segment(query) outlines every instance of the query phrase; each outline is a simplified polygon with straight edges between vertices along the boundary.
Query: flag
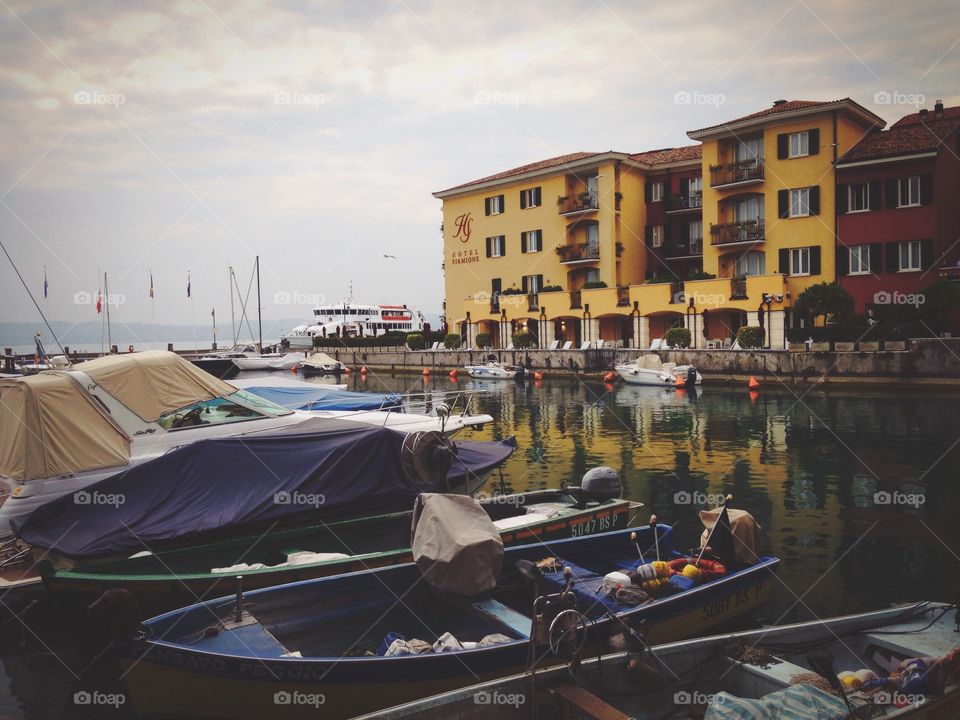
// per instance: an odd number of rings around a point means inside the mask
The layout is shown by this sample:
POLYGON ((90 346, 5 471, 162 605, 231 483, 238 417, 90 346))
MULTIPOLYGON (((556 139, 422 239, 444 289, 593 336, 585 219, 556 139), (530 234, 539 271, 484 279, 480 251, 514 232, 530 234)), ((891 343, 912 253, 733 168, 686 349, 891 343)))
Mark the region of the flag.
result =
POLYGON ((46 268, 44 265, 44 298, 46 299, 48 296, 48 284, 47 277, 46 268))
POLYGON ((150 285, 149 296, 152 300, 154 297, 154 284, 152 274, 152 269, 150 272, 150 285))
POLYGON ((188 278, 186 294, 189 299, 191 296, 191 286, 190 273, 188 270, 188 278))
POLYGON ((101 291, 98 287, 98 293, 96 302, 96 306, 97 314, 101 314, 102 308, 102 298, 101 291))

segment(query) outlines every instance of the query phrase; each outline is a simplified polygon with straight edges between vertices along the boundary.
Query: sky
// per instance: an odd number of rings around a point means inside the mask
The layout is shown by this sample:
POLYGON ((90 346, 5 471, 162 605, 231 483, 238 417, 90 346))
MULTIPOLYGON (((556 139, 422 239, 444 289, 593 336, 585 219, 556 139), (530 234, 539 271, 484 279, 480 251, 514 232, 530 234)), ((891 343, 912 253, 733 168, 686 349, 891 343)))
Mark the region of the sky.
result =
MULTIPOLYGON (((692 143, 684 133, 762 109, 778 99, 831 99, 851 97, 890 122, 942 98, 948 106, 960 103, 960 3, 950 2, 787 1, 553 2, 272 2, 193 0, 162 2, 0 0, 0 238, 49 318, 71 322, 94 320, 98 278, 108 272, 115 319, 183 325, 229 317, 228 267, 234 266, 245 294, 255 256, 260 255, 263 314, 267 318, 308 317, 315 302, 341 302, 351 291, 356 302, 402 303, 436 315, 443 299, 441 204, 430 193, 527 162, 577 151, 640 151, 692 143), (45 267, 50 293, 42 297, 45 267)), ((41 320, 6 257, 0 256, 0 322, 41 320)))

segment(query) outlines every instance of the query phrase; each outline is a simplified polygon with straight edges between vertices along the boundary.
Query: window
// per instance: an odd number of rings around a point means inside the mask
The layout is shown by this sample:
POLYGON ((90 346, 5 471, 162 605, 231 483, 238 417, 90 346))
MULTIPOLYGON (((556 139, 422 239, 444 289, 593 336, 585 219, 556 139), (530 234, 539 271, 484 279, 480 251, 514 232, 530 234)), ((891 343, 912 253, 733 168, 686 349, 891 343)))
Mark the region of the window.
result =
POLYGON ((795 276, 810 274, 810 248, 795 248, 790 249, 789 264, 789 274, 795 276))
POLYGON ((689 224, 689 255, 702 255, 703 249, 702 240, 703 242, 703 230, 702 221, 694 221, 689 224))
POLYGON ((215 424, 225 424, 260 419, 266 416, 278 416, 290 414, 291 411, 243 390, 239 390, 229 395, 195 403, 165 414, 158 419, 158 423, 166 429, 171 430, 215 424))
POLYGON ((504 195, 499 195, 485 198, 485 214, 486 216, 502 214, 504 211, 504 195))
POLYGON ((868 245, 849 247, 849 275, 869 274, 871 272, 870 261, 870 246, 868 245))
POLYGON ((735 160, 740 161, 755 160, 762 157, 762 138, 755 138, 747 140, 740 140, 735 146, 735 160))
POLYGON ((921 243, 918 239, 899 243, 899 271, 915 271, 921 269, 921 243))
POLYGON ((592 269, 584 272, 584 283, 595 283, 600 281, 600 274, 598 269, 592 269))
POLYGON ((802 132, 794 133, 789 134, 789 158, 801 157, 809 155, 809 134, 806 130, 802 132))
POLYGON ((599 244, 599 227, 598 223, 590 223, 586 229, 588 246, 596 248, 599 244))
POLYGON ((533 208, 541 206, 541 186, 520 191, 520 205, 521 209, 533 208))
POLYGON ((486 238, 487 257, 501 257, 505 255, 505 236, 501 235, 486 238))
POLYGON ((538 274, 534 275, 523 276, 522 281, 522 288, 524 292, 531 293, 538 293, 543 286, 543 274, 538 274))
POLYGON ((534 230, 521 233, 521 253, 529 253, 540 252, 542 249, 542 230, 534 230))
POLYGON ((651 184, 650 197, 650 201, 654 202, 663 201, 663 196, 664 184, 662 181, 658 181, 651 184))
POLYGON ((664 231, 663 225, 653 225, 652 228, 652 238, 651 243, 652 247, 661 247, 663 243, 664 231))
POLYGON ((735 265, 735 275, 740 276, 761 275, 765 273, 765 254, 761 252, 750 252, 737 258, 735 265))
POLYGON ((702 177, 688 178, 688 192, 690 197, 699 196, 702 192, 702 177))
POLYGON ((762 220, 764 217, 764 208, 761 196, 752 196, 739 201, 734 208, 735 221, 742 222, 757 220, 762 220))
POLYGON ((853 183, 847 186, 848 213, 868 211, 870 207, 869 183, 853 183))
POLYGON ((810 193, 809 188, 802 188, 790 190, 790 198, 789 217, 803 217, 810 215, 810 206, 809 199, 810 193))
POLYGON ((906 207, 915 206, 920 204, 920 176, 911 176, 898 179, 898 200, 897 207, 906 207))

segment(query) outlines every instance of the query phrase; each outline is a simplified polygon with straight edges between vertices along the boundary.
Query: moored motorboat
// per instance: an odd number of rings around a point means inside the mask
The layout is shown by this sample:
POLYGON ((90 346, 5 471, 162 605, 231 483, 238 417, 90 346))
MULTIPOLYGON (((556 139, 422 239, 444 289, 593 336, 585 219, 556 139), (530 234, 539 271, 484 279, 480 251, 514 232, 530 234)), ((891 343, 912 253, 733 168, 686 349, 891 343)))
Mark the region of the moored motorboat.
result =
POLYGON ((763 557, 694 586, 667 581, 674 592, 655 597, 608 583, 606 575, 633 569, 642 577, 658 553, 678 561, 684 558, 670 552, 668 526, 653 526, 555 542, 530 544, 497 551, 494 528, 488 530, 473 516, 468 521, 448 511, 431 513, 426 497, 414 534, 414 563, 285 585, 246 593, 240 584, 236 596, 204 602, 150 619, 123 653, 124 682, 137 713, 219 718, 314 717, 321 705, 324 718, 344 718, 524 669, 531 651, 543 656, 545 665, 560 661, 569 642, 592 650, 602 647, 614 631, 648 621, 654 638, 685 638, 756 609, 768 596, 778 559, 763 557), (418 540, 421 527, 427 527, 425 541, 418 540))
POLYGON ((529 373, 525 367, 515 365, 503 364, 497 359, 496 354, 490 354, 483 363, 466 365, 464 368, 470 377, 476 379, 508 380, 526 378, 529 373))
POLYGON ((308 356, 297 365, 298 369, 305 374, 338 374, 343 372, 347 369, 341 362, 323 352, 314 352, 308 356))
POLYGON ((663 363, 657 355, 649 354, 637 358, 634 362, 619 364, 614 368, 617 373, 625 382, 635 385, 643 385, 663 387, 680 387, 698 385, 702 384, 702 375, 691 365, 682 365, 678 366, 673 363, 663 363))
POLYGON ((960 653, 954 644, 956 607, 930 601, 876 611, 686 641, 647 648, 640 641, 629 651, 485 683, 389 709, 355 720, 498 720, 505 718, 544 720, 560 717, 634 718, 648 720, 671 717, 712 720, 946 720, 960 717, 960 653))

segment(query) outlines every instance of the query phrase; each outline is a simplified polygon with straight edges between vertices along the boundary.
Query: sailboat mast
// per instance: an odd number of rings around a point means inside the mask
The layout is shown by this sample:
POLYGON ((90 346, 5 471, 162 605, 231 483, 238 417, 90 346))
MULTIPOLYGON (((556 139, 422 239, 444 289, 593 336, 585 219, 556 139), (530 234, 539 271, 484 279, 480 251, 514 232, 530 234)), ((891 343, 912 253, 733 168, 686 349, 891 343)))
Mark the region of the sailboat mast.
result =
POLYGON ((110 318, 110 299, 107 280, 107 273, 104 271, 104 300, 106 304, 106 316, 108 340, 108 352, 112 353, 113 346, 112 343, 112 338, 110 318))
POLYGON ((259 347, 260 352, 263 352, 262 331, 262 315, 261 317, 262 309, 261 299, 260 276, 260 271, 259 256, 256 256, 256 269, 257 291, 258 317, 258 325, 259 347))
POLYGON ((232 266, 228 266, 229 278, 229 286, 231 315, 232 335, 232 344, 236 344, 236 340, 237 336, 236 329, 234 305, 234 275, 232 266))

